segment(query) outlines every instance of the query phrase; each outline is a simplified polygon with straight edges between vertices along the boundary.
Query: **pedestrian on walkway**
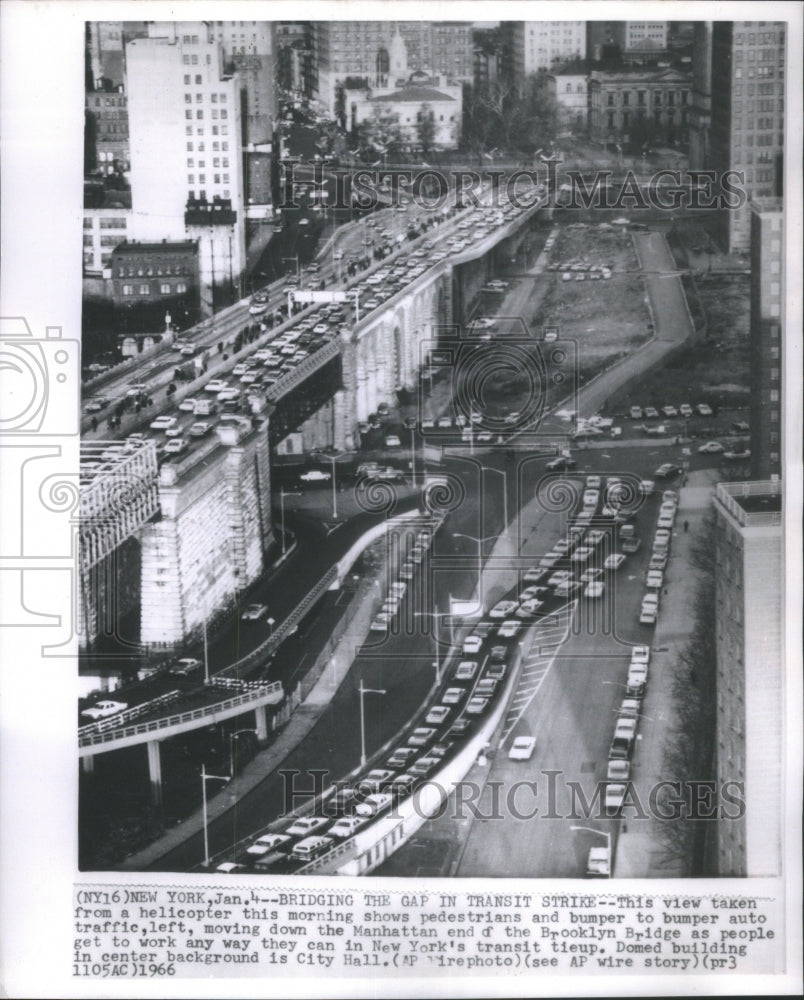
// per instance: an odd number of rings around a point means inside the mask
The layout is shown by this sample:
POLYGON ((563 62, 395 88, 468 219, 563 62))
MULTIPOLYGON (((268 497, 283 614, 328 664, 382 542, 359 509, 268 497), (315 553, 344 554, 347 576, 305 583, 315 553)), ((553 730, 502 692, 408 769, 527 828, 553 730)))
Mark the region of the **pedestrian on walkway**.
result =
POLYGON ((685 533, 687 533, 689 528, 689 523, 686 519, 683 524, 683 528, 685 533))

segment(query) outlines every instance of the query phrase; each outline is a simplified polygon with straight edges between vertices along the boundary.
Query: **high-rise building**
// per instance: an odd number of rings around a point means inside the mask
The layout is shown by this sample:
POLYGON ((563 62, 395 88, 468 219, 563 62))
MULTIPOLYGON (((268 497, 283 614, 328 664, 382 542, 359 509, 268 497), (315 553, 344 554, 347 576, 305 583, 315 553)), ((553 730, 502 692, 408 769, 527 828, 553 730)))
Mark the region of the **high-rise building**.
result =
POLYGON ((540 71, 550 71, 562 63, 586 58, 586 21, 545 21, 541 22, 504 22, 501 26, 507 57, 509 61, 508 72, 515 87, 521 92, 527 77, 540 71))
MULTIPOLYGON (((728 782, 744 785, 745 813, 740 818, 722 819, 717 826, 717 872, 724 876, 772 876, 780 874, 781 848, 783 669, 782 597, 783 585, 782 487, 780 481, 719 484, 715 498, 715 596, 717 669, 716 692, 716 776, 721 793, 728 782)), ((736 795, 737 785, 730 784, 731 795, 736 795)))
POLYGON ((151 23, 148 37, 134 39, 126 48, 129 89, 129 120, 131 160, 132 215, 128 238, 145 241, 198 239, 202 309, 211 310, 215 288, 226 301, 235 298, 245 260, 244 188, 241 146, 241 89, 239 76, 225 73, 221 43, 212 37, 203 22, 151 23))
POLYGON ((634 50, 657 49, 664 50, 667 46, 667 21, 615 21, 613 25, 613 34, 615 43, 618 44, 623 54, 634 50))
POLYGON ((712 72, 712 21, 695 22, 693 39, 692 70, 693 74, 692 101, 688 117, 689 135, 689 162, 691 170, 702 170, 707 168, 710 160, 711 94, 712 72))
MULTIPOLYGON (((782 195, 782 174, 785 127, 785 72, 786 26, 784 22, 714 22, 712 30, 712 66, 710 160, 706 168, 715 170, 719 179, 726 171, 733 170, 744 174, 743 187, 748 199, 782 195)), ((750 236, 750 208, 747 200, 741 207, 720 211, 718 240, 728 252, 748 251, 750 236)))
POLYGON ((784 237, 783 204, 781 199, 756 199, 751 205, 751 301, 750 324, 751 374, 751 473, 755 479, 777 479, 781 476, 782 430, 781 369, 783 352, 785 295, 784 272, 784 237))

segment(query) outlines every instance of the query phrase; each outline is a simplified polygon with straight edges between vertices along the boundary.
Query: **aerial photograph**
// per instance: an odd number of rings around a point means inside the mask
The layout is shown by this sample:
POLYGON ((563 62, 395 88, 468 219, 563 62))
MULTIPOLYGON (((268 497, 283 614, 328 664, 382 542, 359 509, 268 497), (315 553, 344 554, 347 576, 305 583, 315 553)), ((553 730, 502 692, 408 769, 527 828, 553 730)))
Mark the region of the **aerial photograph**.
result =
POLYGON ((790 35, 786 21, 202 21, 89 21, 84 26, 83 225, 77 735, 79 871, 443 878, 755 878, 782 874, 784 729, 783 361, 785 354, 785 64, 790 35))

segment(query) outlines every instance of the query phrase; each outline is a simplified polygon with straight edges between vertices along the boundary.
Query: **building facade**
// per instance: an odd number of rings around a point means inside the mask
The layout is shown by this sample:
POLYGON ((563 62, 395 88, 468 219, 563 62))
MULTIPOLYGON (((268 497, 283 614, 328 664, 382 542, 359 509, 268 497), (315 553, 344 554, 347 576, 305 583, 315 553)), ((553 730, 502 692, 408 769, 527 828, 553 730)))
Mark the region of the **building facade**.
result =
POLYGON ((691 170, 701 170, 706 169, 710 161, 711 95, 712 81, 712 22, 702 21, 695 23, 694 29, 692 63, 693 81, 689 120, 689 162, 691 170))
POLYGON ((548 82, 551 92, 564 112, 565 122, 568 126, 578 129, 586 129, 588 125, 588 78, 589 74, 585 61, 579 60, 567 64, 548 75, 548 82))
POLYGON ((111 266, 112 254, 115 248, 127 239, 130 211, 111 208, 84 209, 83 228, 83 273, 99 276, 111 266))
POLYGON ((744 784, 746 809, 743 817, 720 821, 717 826, 717 867, 721 876, 777 876, 781 870, 781 808, 782 804, 783 654, 782 611, 784 573, 781 481, 720 484, 716 490, 715 581, 717 666, 716 695, 716 776, 720 790, 728 782, 744 784))
POLYGON ((667 21, 618 21, 613 23, 613 38, 624 56, 628 53, 634 51, 667 50, 667 21))
POLYGON ((188 240, 198 241, 202 309, 209 314, 215 302, 230 301, 238 286, 245 263, 245 231, 240 78, 235 74, 225 74, 222 47, 202 22, 149 24, 149 38, 135 39, 127 46, 131 159, 132 217, 130 237, 139 241, 188 240))
POLYGON ((748 252, 751 232, 750 199, 781 196, 785 124, 784 90, 785 80, 786 26, 784 22, 714 22, 712 29, 712 74, 710 148, 707 169, 713 169, 720 178, 726 171, 733 170, 743 175, 741 186, 748 198, 742 206, 720 212, 718 239, 728 252, 748 252))
POLYGON ((782 362, 784 347, 785 284, 784 277, 784 227, 782 199, 760 199, 751 204, 751 300, 750 323, 751 379, 751 475, 757 479, 780 479, 782 472, 782 362))
POLYGON ((626 142, 641 144, 683 142, 686 136, 691 87, 690 75, 673 68, 661 69, 636 67, 617 71, 592 70, 589 80, 589 120, 590 138, 601 143, 626 142))
POLYGON ((199 309, 199 274, 198 245, 196 241, 145 243, 132 241, 120 243, 111 253, 110 265, 115 311, 119 317, 118 328, 124 331, 130 330, 153 332, 166 329, 166 316, 170 315, 183 329, 197 317, 199 309))
POLYGON ((523 93, 526 78, 534 73, 553 70, 558 64, 585 58, 587 33, 586 21, 545 21, 541 22, 505 22, 501 25, 509 77, 518 92, 523 93))
POLYGON ((362 123, 377 118, 392 118, 398 126, 404 141, 414 147, 422 146, 422 119, 426 116, 431 124, 428 130, 431 136, 430 145, 435 149, 455 149, 460 143, 462 115, 462 87, 447 85, 444 77, 432 79, 422 78, 422 74, 413 74, 411 80, 399 86, 374 89, 349 90, 345 91, 348 131, 353 131, 362 123))

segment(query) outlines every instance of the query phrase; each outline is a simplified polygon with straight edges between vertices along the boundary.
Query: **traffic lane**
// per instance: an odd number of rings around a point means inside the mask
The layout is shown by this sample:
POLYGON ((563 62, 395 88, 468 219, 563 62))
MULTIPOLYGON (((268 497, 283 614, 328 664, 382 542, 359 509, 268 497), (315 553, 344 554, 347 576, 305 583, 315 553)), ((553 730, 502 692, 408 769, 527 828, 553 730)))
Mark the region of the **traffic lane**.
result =
MULTIPOLYGON (((365 726, 368 753, 380 746, 402 727, 421 705, 433 681, 431 639, 427 636, 405 636, 399 657, 357 658, 348 678, 333 694, 333 699, 304 741, 289 754, 279 769, 238 800, 236 806, 210 824, 209 839, 211 854, 233 849, 238 841, 290 812, 289 806, 301 807, 306 799, 305 793, 313 789, 313 771, 324 771, 324 786, 344 777, 360 764, 360 712, 358 684, 362 678, 366 687, 385 689, 385 695, 365 695, 365 726), (300 797, 293 804, 289 798, 291 779, 300 797)), ((159 860, 152 869, 164 871, 185 871, 197 866, 203 857, 203 836, 199 833, 159 860)), ((230 787, 236 795, 236 780, 230 787)))

